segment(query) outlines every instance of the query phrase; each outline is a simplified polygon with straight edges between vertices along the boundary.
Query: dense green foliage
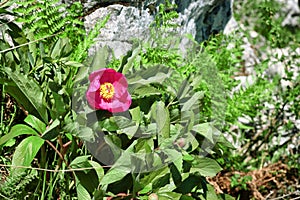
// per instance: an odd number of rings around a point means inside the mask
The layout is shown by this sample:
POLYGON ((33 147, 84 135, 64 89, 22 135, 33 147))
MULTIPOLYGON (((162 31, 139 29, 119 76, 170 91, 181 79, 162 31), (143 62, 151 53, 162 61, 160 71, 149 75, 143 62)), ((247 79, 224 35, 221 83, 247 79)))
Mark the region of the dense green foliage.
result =
MULTIPOLYGON (((273 138, 279 140, 284 133, 299 138, 299 130, 294 123, 299 117, 299 104, 300 76, 293 73, 291 67, 300 64, 286 56, 275 59, 286 62, 285 77, 277 75, 270 77, 265 74, 271 55, 265 61, 255 64, 254 68, 256 75, 254 82, 234 91, 239 82, 235 77, 244 72, 242 53, 243 36, 248 38, 252 44, 262 46, 259 53, 271 47, 290 47, 289 51, 293 52, 297 45, 288 41, 299 42, 299 33, 295 34, 288 29, 280 27, 282 16, 271 20, 280 6, 267 0, 246 1, 245 5, 237 1, 236 6, 243 10, 243 15, 235 15, 239 22, 247 24, 260 34, 261 38, 253 38, 249 36, 249 29, 236 31, 230 35, 218 34, 199 44, 189 36, 191 45, 184 56, 177 47, 181 39, 176 37, 176 24, 171 20, 177 17, 174 6, 168 3, 160 5, 158 14, 150 28, 151 34, 149 41, 135 41, 131 50, 120 59, 116 59, 106 47, 100 49, 92 56, 88 57, 88 50, 107 21, 109 16, 99 21, 92 32, 86 33, 83 28, 81 3, 76 3, 70 6, 53 1, 17 1, 17 7, 12 11, 8 11, 9 3, 0 6, 0 23, 2 34, 0 41, 0 89, 1 93, 0 140, 0 163, 4 170, 0 177, 0 197, 4 199, 108 199, 114 198, 157 199, 234 199, 228 195, 217 195, 205 177, 214 177, 221 169, 246 171, 285 159, 290 167, 296 167, 299 160, 299 154, 285 152, 293 140, 289 140, 282 144, 273 145, 273 138), (89 84, 88 77, 90 73, 104 67, 113 69, 124 74, 128 82, 128 90, 132 97, 132 105, 128 111, 120 114, 114 114, 101 110, 91 110, 84 97, 89 84), (253 20, 247 6, 257 10, 255 25, 244 16, 253 20), (17 22, 22 23, 22 27, 14 21, 6 20, 7 15, 14 16, 17 22), (284 81, 289 81, 292 85, 285 87, 280 84, 284 81), (266 104, 273 105, 274 109, 267 109, 266 104), (247 122, 240 121, 241 117, 248 118, 247 122), (231 138, 232 142, 228 142, 226 137, 231 138), (238 144, 236 149, 232 143, 238 144)), ((232 177, 231 187, 246 190, 251 177, 247 176, 241 177, 237 174, 232 177)))

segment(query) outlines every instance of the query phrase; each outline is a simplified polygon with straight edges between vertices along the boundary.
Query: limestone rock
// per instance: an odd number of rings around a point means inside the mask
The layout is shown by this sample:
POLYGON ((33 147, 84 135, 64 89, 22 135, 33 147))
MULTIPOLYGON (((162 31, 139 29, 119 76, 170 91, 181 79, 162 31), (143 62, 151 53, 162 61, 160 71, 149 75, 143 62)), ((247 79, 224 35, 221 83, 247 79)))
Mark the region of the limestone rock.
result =
MULTIPOLYGON (((85 17, 85 26, 88 31, 92 29, 97 21, 103 19, 105 16, 110 15, 110 19, 97 38, 95 46, 91 50, 91 54, 101 47, 107 45, 115 52, 115 56, 119 57, 131 49, 133 39, 147 40, 149 37, 149 26, 154 20, 158 5, 164 1, 160 0, 126 0, 122 1, 110 0, 111 4, 107 4, 107 6, 100 7, 90 14, 85 17), (153 8, 149 8, 151 4, 153 8)), ((176 31, 178 35, 182 40, 181 45, 186 46, 183 45, 188 45, 187 39, 184 39, 184 35, 188 33, 192 34, 196 41, 200 42, 208 38, 212 34, 223 31, 225 26, 231 17, 231 12, 232 0, 188 0, 182 1, 176 0, 172 3, 177 3, 177 10, 179 16, 176 22, 179 26, 176 31)), ((84 5, 89 8, 97 5, 97 1, 88 0, 84 5)))

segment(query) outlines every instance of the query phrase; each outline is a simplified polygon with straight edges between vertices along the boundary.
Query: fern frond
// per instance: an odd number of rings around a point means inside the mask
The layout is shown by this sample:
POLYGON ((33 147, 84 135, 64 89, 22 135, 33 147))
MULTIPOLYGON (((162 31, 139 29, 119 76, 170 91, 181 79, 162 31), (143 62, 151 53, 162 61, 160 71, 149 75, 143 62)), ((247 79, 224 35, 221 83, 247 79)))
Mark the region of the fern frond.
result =
POLYGON ((53 38, 46 41, 46 43, 50 43, 57 39, 60 35, 60 37, 68 36, 75 47, 78 42, 78 37, 82 38, 86 35, 83 26, 83 22, 80 20, 82 16, 82 11, 83 9, 80 3, 75 3, 69 7, 66 5, 61 3, 57 0, 49 0, 39 1, 31 0, 27 1, 23 0, 17 2, 18 6, 14 11, 19 15, 17 21, 22 23, 22 27, 26 30, 27 33, 34 33, 34 40, 38 40, 47 36, 59 33, 59 36, 53 38), (70 33, 74 32, 76 30, 76 35, 70 33))
POLYGON ((27 194, 27 189, 26 189, 29 185, 33 183, 36 187, 36 183, 33 182, 37 179, 37 175, 33 174, 28 174, 24 172, 25 173, 20 173, 20 174, 9 177, 7 179, 4 183, 0 184, 0 192, 1 196, 8 197, 6 198, 13 199, 24 199, 27 194))

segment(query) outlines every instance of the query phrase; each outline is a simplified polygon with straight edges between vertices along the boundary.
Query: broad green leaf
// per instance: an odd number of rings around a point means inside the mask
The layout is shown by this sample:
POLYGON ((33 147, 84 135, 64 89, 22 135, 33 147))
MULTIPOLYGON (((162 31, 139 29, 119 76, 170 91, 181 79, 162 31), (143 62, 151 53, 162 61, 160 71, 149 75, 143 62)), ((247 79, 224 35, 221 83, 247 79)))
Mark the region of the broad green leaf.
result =
MULTIPOLYGON (((91 167, 90 163, 88 162, 90 157, 91 156, 78 156, 80 157, 76 157, 70 164, 70 167, 74 169, 83 168, 87 168, 91 167)), ((87 170, 83 170, 86 172, 90 171, 89 170, 88 168, 87 170)))
POLYGON ((108 47, 106 46, 102 47, 101 49, 97 50, 94 56, 91 64, 90 67, 91 72, 98 70, 105 67, 108 63, 109 56, 108 47))
POLYGON ((138 106, 134 108, 129 110, 132 118, 132 121, 139 123, 141 123, 143 118, 143 115, 141 111, 139 106, 138 106))
POLYGON ((139 127, 135 125, 132 126, 124 128, 121 129, 121 132, 123 132, 127 135, 129 139, 133 139, 132 138, 136 133, 139 127))
POLYGON ((55 101, 54 106, 55 104, 55 109, 57 113, 58 116, 57 117, 64 114, 66 111, 65 104, 63 100, 63 97, 57 93, 53 91, 52 90, 52 94, 55 101))
POLYGON ((26 135, 24 134, 30 135, 34 135, 38 136, 38 134, 35 130, 30 127, 26 125, 20 124, 16 124, 18 125, 13 126, 9 133, 0 138, 0 146, 5 143, 9 140, 20 135, 26 135))
POLYGON ((164 149, 163 151, 168 157, 168 161, 172 162, 177 168, 180 173, 182 170, 183 158, 182 153, 174 149, 164 149))
POLYGON ((90 160, 88 161, 91 166, 93 167, 97 174, 99 182, 103 177, 104 175, 104 170, 102 166, 97 162, 90 160))
POLYGON ((90 195, 89 193, 81 183, 80 181, 77 181, 76 184, 77 198, 81 200, 92 200, 90 195))
POLYGON ((62 56, 65 56, 62 54, 66 53, 68 53, 64 51, 67 50, 66 46, 70 45, 68 44, 68 40, 65 38, 61 39, 58 39, 52 46, 50 52, 50 57, 54 59, 58 59, 62 56))
POLYGON ((161 194, 165 193, 175 190, 177 186, 173 183, 175 182, 172 182, 168 184, 163 187, 159 188, 158 192, 156 193, 161 194))
POLYGON ((158 193, 159 200, 179 200, 181 198, 182 194, 177 193, 173 192, 165 192, 161 193, 158 193))
POLYGON ((161 137, 162 140, 170 137, 170 121, 169 112, 167 108, 165 106, 164 102, 160 101, 156 103, 155 118, 157 125, 158 136, 161 137))
POLYGON ((146 186, 150 184, 152 187, 152 183, 167 174, 170 173, 170 170, 168 166, 164 167, 154 171, 152 171, 145 175, 140 181, 140 183, 146 187, 146 186))
POLYGON ((179 90, 177 94, 177 98, 180 99, 184 98, 188 93, 191 89, 190 85, 186 79, 185 79, 180 86, 179 90))
POLYGON ((208 139, 211 143, 214 143, 213 138, 213 126, 209 123, 205 123, 201 124, 198 124, 193 127, 192 130, 208 139))
POLYGON ((25 168, 18 168, 18 166, 23 166, 27 167, 31 165, 31 163, 35 157, 42 145, 43 145, 44 141, 43 139, 37 136, 30 136, 21 141, 21 142, 16 148, 16 149, 13 155, 12 162, 12 166, 16 166, 16 168, 13 167, 12 170, 12 174, 17 174, 22 172, 26 170, 25 168))
POLYGON ((137 143, 136 139, 122 154, 115 163, 110 170, 106 173, 101 181, 101 185, 107 185, 114 182, 121 180, 123 178, 132 171, 131 155, 134 154, 134 148, 137 143))
POLYGON ((88 79, 89 72, 89 68, 88 67, 84 67, 84 66, 80 68, 77 73, 75 77, 74 84, 76 84, 80 82, 85 79, 88 79))
POLYGON ((115 182, 120 180, 125 177, 125 176, 131 172, 131 169, 127 167, 119 166, 111 168, 106 174, 105 174, 100 183, 102 184, 100 185, 107 185, 115 182))
POLYGON ((71 162, 70 167, 74 169, 84 169, 81 171, 75 171, 76 178, 79 180, 81 185, 90 193, 94 192, 95 191, 99 183, 99 177, 96 176, 98 175, 94 169, 90 169, 92 166, 88 160, 89 156, 81 156, 76 158, 71 162))
POLYGON ((219 200, 219 199, 215 191, 214 187, 209 184, 205 185, 207 186, 207 194, 206 199, 213 200, 219 200))
POLYGON ((198 172, 199 173, 203 176, 207 176, 211 177, 216 175, 216 174, 222 170, 222 169, 218 163, 214 160, 206 157, 201 157, 197 156, 199 157, 195 157, 194 161, 192 163, 192 167, 190 171, 190 173, 194 173, 198 172))
POLYGON ((56 137, 58 137, 56 136, 60 133, 57 131, 53 131, 53 129, 54 129, 60 125, 60 121, 57 119, 55 119, 46 130, 42 135, 42 138, 46 140, 50 140, 56 137))
POLYGON ((139 85, 147 85, 151 83, 157 83, 161 84, 163 83, 165 79, 169 78, 171 75, 171 69, 163 66, 157 65, 156 66, 150 67, 146 69, 142 69, 128 76, 127 78, 129 85, 129 87, 133 87, 136 88, 132 85, 136 84, 139 85))
POLYGON ((163 92, 158 89, 149 85, 145 85, 140 87, 139 87, 133 90, 131 93, 134 93, 132 94, 139 96, 137 97, 142 97, 154 95, 161 95, 162 93, 163 92))
POLYGON ((29 115, 23 120, 33 128, 35 129, 41 134, 45 131, 46 127, 46 124, 44 123, 40 120, 34 116, 33 115, 29 115))
POLYGON ((15 71, 13 72, 8 68, 4 68, 5 73, 6 72, 7 76, 11 78, 16 85, 16 87, 10 86, 7 87, 7 92, 15 98, 19 103, 23 105, 25 109, 29 111, 29 113, 36 114, 46 123, 48 123, 48 116, 47 111, 46 104, 44 100, 44 94, 41 88, 34 80, 29 77, 26 77, 26 76, 15 71))
POLYGON ((126 63, 125 64, 121 63, 124 65, 120 67, 123 68, 122 71, 123 74, 126 74, 129 69, 132 69, 134 62, 135 61, 137 56, 140 55, 141 49, 140 45, 137 49, 136 47, 129 56, 125 57, 126 61, 126 63))
POLYGON ((93 142, 95 139, 94 133, 92 129, 88 127, 78 127, 78 129, 73 131, 77 132, 76 133, 76 136, 85 141, 93 142))
POLYGON ((199 104, 199 100, 203 98, 204 96, 204 92, 200 91, 198 92, 197 92, 190 98, 185 102, 184 102, 182 107, 181 110, 182 111, 192 110, 191 109, 192 107, 198 104, 199 104))

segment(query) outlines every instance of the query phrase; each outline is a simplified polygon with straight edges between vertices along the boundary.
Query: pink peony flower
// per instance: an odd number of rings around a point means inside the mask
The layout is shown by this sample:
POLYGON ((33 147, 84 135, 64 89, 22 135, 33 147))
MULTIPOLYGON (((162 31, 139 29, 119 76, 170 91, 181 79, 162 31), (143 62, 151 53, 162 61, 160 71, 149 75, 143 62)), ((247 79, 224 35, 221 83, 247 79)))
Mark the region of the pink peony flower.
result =
POLYGON ((89 104, 93 109, 99 110, 107 110, 112 113, 121 112, 128 110, 132 102, 131 97, 127 89, 128 85, 127 81, 124 75, 112 69, 107 68, 103 68, 98 70, 91 73, 89 77, 90 83, 89 87, 86 93, 86 97, 89 104))

